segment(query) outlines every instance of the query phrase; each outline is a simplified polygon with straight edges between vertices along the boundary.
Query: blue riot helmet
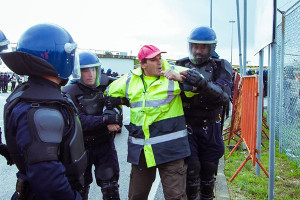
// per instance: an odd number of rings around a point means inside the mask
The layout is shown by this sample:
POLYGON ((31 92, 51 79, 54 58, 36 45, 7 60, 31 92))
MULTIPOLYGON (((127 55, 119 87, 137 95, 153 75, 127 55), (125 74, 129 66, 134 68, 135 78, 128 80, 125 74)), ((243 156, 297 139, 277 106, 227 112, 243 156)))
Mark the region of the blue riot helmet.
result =
POLYGON ((23 52, 39 58, 47 62, 54 68, 57 73, 57 77, 65 80, 69 80, 68 79, 74 69, 76 62, 76 57, 75 53, 77 45, 73 40, 70 34, 63 28, 57 25, 53 24, 40 24, 33 26, 24 32, 18 42, 16 50, 18 52, 23 52))
POLYGON ((250 69, 247 70, 247 75, 252 75, 252 70, 250 69))
POLYGON ((216 35, 213 29, 212 29, 208 27, 198 27, 193 30, 190 35, 188 39, 189 53, 189 57, 190 61, 194 64, 199 65, 207 61, 212 55, 215 50, 217 41, 216 39, 216 35), (198 48, 199 50, 200 44, 207 45, 208 45, 209 49, 208 53, 204 54, 200 52, 197 51, 198 48))
POLYGON ((109 68, 106 73, 106 75, 111 76, 112 72, 113 71, 109 68))
POLYGON ((0 52, 8 48, 8 45, 10 42, 6 37, 4 33, 0 30, 0 52))
POLYGON ((81 76, 80 80, 82 84, 92 87, 97 87, 100 85, 101 73, 101 64, 97 55, 91 52, 82 52, 79 54, 79 58, 80 66, 81 76))

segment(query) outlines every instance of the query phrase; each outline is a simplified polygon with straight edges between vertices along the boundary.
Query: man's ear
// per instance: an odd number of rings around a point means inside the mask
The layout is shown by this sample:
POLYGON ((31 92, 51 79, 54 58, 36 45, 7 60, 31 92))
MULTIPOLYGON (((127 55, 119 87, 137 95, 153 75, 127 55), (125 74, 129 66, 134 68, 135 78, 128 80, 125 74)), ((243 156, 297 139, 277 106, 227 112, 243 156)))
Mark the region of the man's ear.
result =
POLYGON ((146 65, 145 67, 146 63, 140 63, 142 69, 145 69, 146 65))

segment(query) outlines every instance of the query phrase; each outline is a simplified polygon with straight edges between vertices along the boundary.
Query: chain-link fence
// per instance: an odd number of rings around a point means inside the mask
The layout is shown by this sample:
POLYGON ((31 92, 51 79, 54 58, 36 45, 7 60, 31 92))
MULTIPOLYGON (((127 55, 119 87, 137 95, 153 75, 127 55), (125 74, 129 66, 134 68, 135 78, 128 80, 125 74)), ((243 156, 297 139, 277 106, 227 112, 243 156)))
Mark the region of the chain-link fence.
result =
POLYGON ((300 166, 300 89, 300 18, 300 2, 292 7, 289 11, 283 14, 284 18, 282 23, 277 28, 276 40, 277 44, 276 67, 276 109, 275 124, 276 136, 279 141, 279 147, 283 152, 300 166))

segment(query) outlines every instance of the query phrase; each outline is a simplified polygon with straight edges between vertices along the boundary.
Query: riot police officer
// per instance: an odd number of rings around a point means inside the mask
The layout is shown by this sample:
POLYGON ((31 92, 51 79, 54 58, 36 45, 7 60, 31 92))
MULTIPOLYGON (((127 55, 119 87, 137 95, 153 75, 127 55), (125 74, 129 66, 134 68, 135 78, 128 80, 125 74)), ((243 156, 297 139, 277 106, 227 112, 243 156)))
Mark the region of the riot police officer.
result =
POLYGON ((52 24, 39 24, 31 27, 23 33, 18 42, 16 52, 5 53, 0 55, 2 59, 9 68, 16 73, 22 75, 29 75, 29 80, 13 91, 8 98, 4 108, 4 116, 5 136, 9 152, 19 171, 17 174, 18 179, 15 192, 12 199, 24 199, 28 200, 37 199, 82 199, 79 192, 83 187, 83 176, 86 166, 87 158, 84 147, 81 125, 71 100, 62 95, 60 87, 66 84, 74 68, 75 60, 75 53, 77 46, 68 32, 60 26, 52 24))
POLYGON ((178 60, 175 64, 193 69, 183 73, 185 77, 185 81, 194 86, 194 92, 199 93, 191 98, 187 98, 182 94, 184 111, 188 127, 190 131, 189 140, 191 152, 191 156, 185 160, 188 164, 187 177, 187 186, 186 191, 189 200, 199 200, 197 199, 208 200, 213 199, 214 195, 213 191, 215 182, 215 175, 217 172, 218 162, 224 153, 224 144, 222 138, 221 116, 225 106, 228 104, 231 91, 231 86, 232 68, 230 64, 227 60, 211 58, 215 50, 217 41, 215 32, 210 27, 198 27, 192 31, 188 39, 189 49, 189 57, 178 60))
MULTIPOLYGON (((14 163, 9 155, 9 153, 6 144, 3 144, 2 141, 2 131, 0 126, 0 155, 4 156, 8 162, 6 163, 10 165, 14 163)), ((0 53, 8 48, 9 41, 6 37, 4 33, 0 30, 0 53)), ((4 76, 2 72, 1 71, 0 78, 0 92, 1 92, 3 87, 4 81, 4 76)), ((0 60, 0 65, 2 62, 0 58, 0 60)))
MULTIPOLYGON (((10 42, 6 37, 4 33, 0 30, 0 52, 2 52, 4 50, 8 49, 8 44, 10 44, 10 42)), ((3 90, 4 84, 4 75, 1 71, 0 80, 0 92, 5 90, 3 90)), ((0 60, 0 66, 2 63, 1 58, 0 60)))
POLYGON ((105 102, 105 98, 101 90, 99 77, 101 77, 100 70, 100 63, 98 58, 94 53, 88 52, 83 52, 79 54, 81 78, 69 85, 63 88, 63 92, 70 95, 79 111, 79 117, 83 128, 85 148, 88 150, 88 166, 85 173, 85 188, 82 195, 83 195, 84 199, 88 199, 89 186, 92 182, 92 165, 95 165, 95 174, 97 185, 101 187, 104 200, 118 200, 119 198, 118 182, 119 176, 119 166, 116 149, 114 143, 114 132, 120 130, 119 124, 122 117, 118 114, 119 110, 110 108, 112 110, 104 110, 105 102))

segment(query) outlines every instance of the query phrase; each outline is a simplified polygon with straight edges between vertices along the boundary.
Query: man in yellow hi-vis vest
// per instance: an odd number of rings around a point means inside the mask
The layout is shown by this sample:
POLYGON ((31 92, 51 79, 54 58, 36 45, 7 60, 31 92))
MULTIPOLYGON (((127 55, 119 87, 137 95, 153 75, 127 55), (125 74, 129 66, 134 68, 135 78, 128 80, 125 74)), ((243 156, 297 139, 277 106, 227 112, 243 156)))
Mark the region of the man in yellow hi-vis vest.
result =
POLYGON ((141 66, 122 76, 122 77, 110 84, 106 91, 109 96, 124 98, 129 101, 130 111, 130 123, 127 127, 129 132, 128 143, 128 156, 127 161, 132 164, 129 189, 129 200, 147 200, 151 187, 156 175, 156 169, 158 168, 160 175, 163 188, 164 194, 166 200, 183 199, 187 199, 185 191, 186 183, 186 167, 183 159, 190 155, 190 152, 185 121, 180 94, 183 87, 177 81, 169 80, 171 74, 177 70, 171 70, 169 63, 161 58, 161 51, 153 45, 145 45, 140 50, 138 56, 141 66))

